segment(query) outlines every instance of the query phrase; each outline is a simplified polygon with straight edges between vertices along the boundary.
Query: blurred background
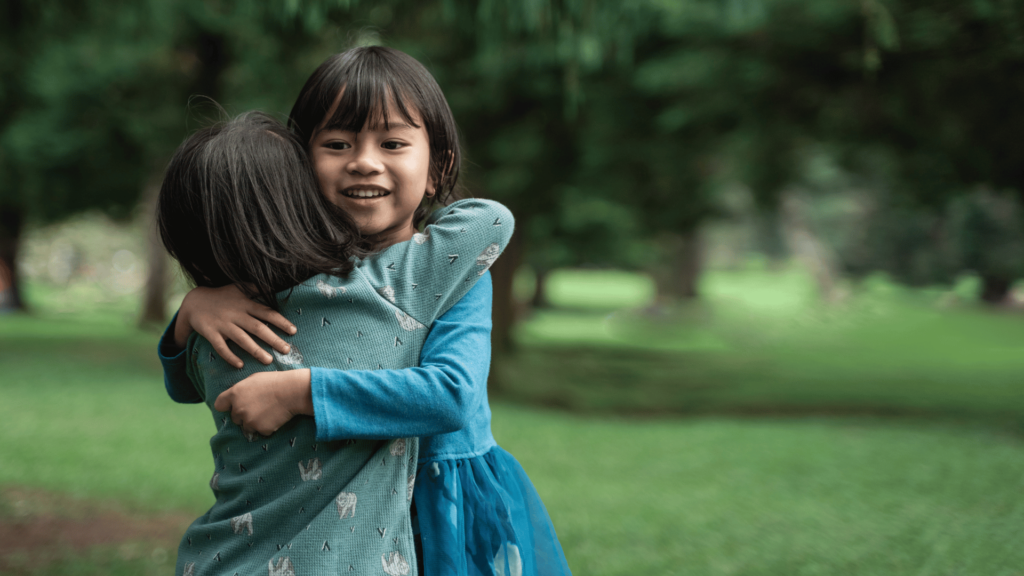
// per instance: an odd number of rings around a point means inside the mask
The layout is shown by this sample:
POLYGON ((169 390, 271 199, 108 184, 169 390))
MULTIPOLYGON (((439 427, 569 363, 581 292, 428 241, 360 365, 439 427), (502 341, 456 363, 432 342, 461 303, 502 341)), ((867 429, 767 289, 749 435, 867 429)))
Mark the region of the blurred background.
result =
POLYGON ((189 288, 154 238, 151 207, 169 156, 186 135, 219 115, 207 96, 235 114, 255 107, 284 118, 306 78, 325 57, 355 45, 384 44, 406 51, 429 67, 444 91, 463 132, 465 192, 508 204, 518 219, 514 241, 494 266, 494 365, 490 382, 496 439, 522 462, 548 506, 574 573, 586 575, 1022 574, 1024 517, 1024 283, 1024 5, 1018 0, 317 0, 229 1, 4 0, 0 22, 0 574, 171 574, 182 528, 210 505, 207 439, 213 430, 204 407, 174 405, 164 394, 155 349, 157 338, 189 288))

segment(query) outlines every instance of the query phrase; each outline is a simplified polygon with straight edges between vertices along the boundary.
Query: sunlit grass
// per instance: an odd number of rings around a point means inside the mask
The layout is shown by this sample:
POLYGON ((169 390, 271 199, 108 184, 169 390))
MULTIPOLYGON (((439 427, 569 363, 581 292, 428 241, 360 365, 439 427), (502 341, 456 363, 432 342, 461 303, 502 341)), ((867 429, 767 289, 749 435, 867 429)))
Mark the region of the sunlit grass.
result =
MULTIPOLYGON (((797 268, 778 272, 751 270, 709 272, 702 284, 702 301, 681 307, 645 306, 609 312, 609 303, 577 299, 558 301, 559 308, 535 311, 518 329, 519 355, 502 366, 504 391, 510 398, 580 409, 674 412, 913 412, 1002 417, 1024 415, 1024 402, 1019 375, 1024 373, 1024 313, 991 310, 957 300, 951 292, 908 290, 876 278, 855 287, 844 301, 827 304, 816 298, 811 280, 797 268)), ((595 293, 615 292, 594 282, 595 293)), ((592 280, 582 275, 574 279, 581 285, 592 280)), ((568 282, 576 272, 566 271, 563 276, 568 282)))
MULTIPOLYGON (((714 272, 705 280, 703 305, 676 310, 651 308, 644 277, 569 271, 553 276, 555 309, 538 312, 520 328, 521 354, 506 368, 505 399, 494 404, 494 436, 523 463, 550 511, 574 573, 601 576, 644 574, 756 575, 909 574, 1019 574, 1024 552, 1017 541, 1024 528, 1024 446, 1017 425, 1024 413, 1020 389, 1022 317, 943 303, 942 294, 907 291, 883 283, 865 288, 837 306, 819 306, 810 290, 796 303, 785 294, 807 281, 797 272, 714 272), (505 403, 512 397, 592 411, 577 415, 505 403), (593 414, 625 411, 666 414, 707 412, 704 416, 643 418, 593 414), (615 312, 609 293, 632 299, 632 308, 615 312), (790 414, 746 418, 732 413, 790 414)), ((206 408, 173 404, 165 395, 154 353, 157 335, 137 331, 125 316, 105 319, 43 309, 38 317, 0 316, 0 485, 30 486, 97 500, 114 500, 139 511, 182 509, 197 515, 210 504, 208 436, 214 431, 206 408)), ((129 557, 114 549, 98 549, 79 558, 63 560, 38 574, 170 573, 170 564, 129 557)))

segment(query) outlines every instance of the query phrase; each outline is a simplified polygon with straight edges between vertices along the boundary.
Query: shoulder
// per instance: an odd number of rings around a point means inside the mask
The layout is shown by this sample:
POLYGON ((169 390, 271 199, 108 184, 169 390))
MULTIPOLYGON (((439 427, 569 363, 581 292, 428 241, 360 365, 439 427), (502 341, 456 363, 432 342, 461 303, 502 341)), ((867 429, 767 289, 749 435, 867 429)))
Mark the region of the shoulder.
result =
POLYGON ((489 223, 493 226, 514 226, 514 218, 510 210, 500 203, 493 200, 473 198, 459 200, 439 209, 432 213, 428 220, 428 225, 437 224, 445 220, 456 218, 479 218, 490 217, 494 219, 489 223))

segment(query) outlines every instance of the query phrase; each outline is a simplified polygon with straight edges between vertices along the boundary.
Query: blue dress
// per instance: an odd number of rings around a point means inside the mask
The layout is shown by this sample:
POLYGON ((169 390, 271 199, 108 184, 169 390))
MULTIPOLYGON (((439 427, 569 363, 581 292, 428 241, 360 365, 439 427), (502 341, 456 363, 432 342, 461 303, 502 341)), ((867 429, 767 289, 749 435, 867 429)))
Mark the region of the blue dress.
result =
MULTIPOLYGON (((420 367, 397 370, 342 370, 311 368, 311 381, 318 440, 422 437, 413 501, 415 507, 414 530, 423 544, 417 555, 425 576, 536 576, 571 574, 547 511, 523 469, 514 458, 495 443, 490 428, 491 415, 487 398, 486 383, 490 361, 491 281, 489 272, 454 306, 434 322, 423 346, 420 367)), ((182 354, 174 355, 170 327, 159 344, 167 391, 178 402, 198 402, 183 365, 182 354)))

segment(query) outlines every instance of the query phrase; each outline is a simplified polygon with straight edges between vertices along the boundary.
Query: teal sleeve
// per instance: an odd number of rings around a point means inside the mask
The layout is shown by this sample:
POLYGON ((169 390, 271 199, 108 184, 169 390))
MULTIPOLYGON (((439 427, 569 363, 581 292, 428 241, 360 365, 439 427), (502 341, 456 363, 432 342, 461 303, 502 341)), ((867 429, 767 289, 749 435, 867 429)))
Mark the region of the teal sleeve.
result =
POLYGON ((165 388, 169 396, 175 401, 181 403, 198 403, 204 401, 188 374, 188 358, 185 349, 177 350, 173 342, 173 333, 177 318, 176 312, 170 323, 164 332, 158 344, 158 355, 163 369, 165 388))
POLYGON ((431 436, 463 429, 478 410, 479 404, 486 401, 486 388, 490 362, 490 343, 492 292, 491 278, 488 272, 465 296, 433 324, 422 349, 420 367, 397 370, 346 370, 311 368, 311 383, 317 439, 324 440, 431 436))
POLYGON ((506 207, 492 200, 468 199, 456 202, 437 211, 422 233, 417 233, 412 240, 396 244, 359 263, 359 275, 395 306, 396 317, 406 330, 417 330, 429 326, 467 293, 503 251, 512 236, 515 221, 506 207))

